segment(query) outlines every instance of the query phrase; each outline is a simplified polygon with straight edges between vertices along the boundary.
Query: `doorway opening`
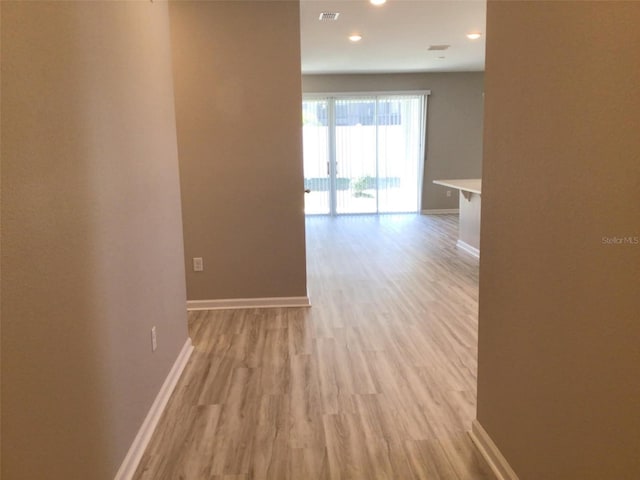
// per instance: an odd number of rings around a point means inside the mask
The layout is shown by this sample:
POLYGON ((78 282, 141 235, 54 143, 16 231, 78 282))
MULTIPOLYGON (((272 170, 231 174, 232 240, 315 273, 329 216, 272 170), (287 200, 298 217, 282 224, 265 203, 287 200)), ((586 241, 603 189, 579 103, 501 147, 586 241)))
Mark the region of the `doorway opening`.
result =
POLYGON ((426 122, 427 92, 393 94, 305 95, 303 99, 304 188, 311 191, 305 196, 305 215, 321 214, 328 215, 353 214, 402 213, 419 212, 420 206, 424 161, 426 122))

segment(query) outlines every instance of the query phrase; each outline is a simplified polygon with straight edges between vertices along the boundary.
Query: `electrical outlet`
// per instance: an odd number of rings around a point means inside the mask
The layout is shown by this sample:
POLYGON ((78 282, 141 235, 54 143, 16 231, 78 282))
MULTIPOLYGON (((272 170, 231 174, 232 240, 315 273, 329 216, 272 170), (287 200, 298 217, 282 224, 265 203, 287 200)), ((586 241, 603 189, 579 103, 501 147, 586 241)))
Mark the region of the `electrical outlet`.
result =
POLYGON ((151 336, 152 352, 154 352, 157 348, 157 341, 156 326, 153 326, 151 330, 151 336))
POLYGON ((446 196, 449 197, 451 197, 452 193, 451 190, 447 190, 446 192, 446 196))
POLYGON ((203 271, 204 270, 203 263, 203 258, 201 257, 194 257, 193 260, 193 270, 197 272, 199 271, 203 271))

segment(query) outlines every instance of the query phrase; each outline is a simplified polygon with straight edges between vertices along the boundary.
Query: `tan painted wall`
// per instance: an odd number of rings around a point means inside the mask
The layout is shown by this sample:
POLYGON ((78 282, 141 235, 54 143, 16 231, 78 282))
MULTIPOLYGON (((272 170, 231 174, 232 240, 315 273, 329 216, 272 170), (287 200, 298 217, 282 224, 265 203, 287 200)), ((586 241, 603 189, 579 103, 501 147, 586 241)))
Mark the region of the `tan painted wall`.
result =
POLYGON ((640 244, 606 244, 606 238, 640 237, 640 39, 640 2, 508 2, 488 1, 485 118, 480 278, 478 418, 522 480, 634 480, 640 478, 640 294, 640 244))
POLYGON ((193 2, 181 1, 170 4, 185 247, 188 300, 240 298, 306 296, 306 282, 302 158, 299 16, 299 4, 294 1, 193 2), (203 257, 205 272, 192 272, 192 257, 203 257))
POLYGON ((170 58, 168 13, 167 4, 144 2, 2 2, 2 200, 2 435, 2 474, 10 480, 112 479, 187 336, 177 153, 170 58), (159 347, 151 354, 150 328, 157 325, 159 347))
POLYGON ((471 72, 469 73, 418 73, 396 74, 320 75, 303 75, 303 89, 304 93, 422 90, 432 90, 428 102, 428 115, 422 202, 422 209, 449 209, 458 208, 458 195, 454 189, 450 197, 446 197, 447 188, 431 183, 436 179, 477 178, 481 176, 482 164, 483 72, 471 72))

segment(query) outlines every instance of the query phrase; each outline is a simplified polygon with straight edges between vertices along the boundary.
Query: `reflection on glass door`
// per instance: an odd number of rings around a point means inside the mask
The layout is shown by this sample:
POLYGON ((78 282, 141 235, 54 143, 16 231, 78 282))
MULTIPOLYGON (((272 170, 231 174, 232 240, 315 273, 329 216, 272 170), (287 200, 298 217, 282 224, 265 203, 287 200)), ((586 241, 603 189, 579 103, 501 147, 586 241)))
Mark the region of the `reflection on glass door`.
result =
POLYGON ((315 99, 307 99, 303 102, 304 128, 304 159, 305 187, 313 192, 306 195, 305 210, 306 214, 341 214, 415 212, 419 210, 420 179, 424 157, 425 111, 426 105, 425 96, 421 94, 403 95, 390 95, 356 96, 315 99))

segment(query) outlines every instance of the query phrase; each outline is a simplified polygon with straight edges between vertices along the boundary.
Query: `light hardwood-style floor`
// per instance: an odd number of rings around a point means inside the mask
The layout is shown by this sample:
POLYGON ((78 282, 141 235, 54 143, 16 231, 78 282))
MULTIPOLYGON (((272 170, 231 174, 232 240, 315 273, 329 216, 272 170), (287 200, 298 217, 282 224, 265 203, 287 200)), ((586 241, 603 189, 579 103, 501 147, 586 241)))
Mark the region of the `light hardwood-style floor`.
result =
POLYGON ((189 313, 189 326, 195 349, 135 475, 135 480, 261 480, 385 480, 495 480, 466 434, 475 415, 476 384, 478 260, 456 249, 457 216, 396 215, 392 216, 307 217, 308 271, 312 308, 232 310, 189 313))

